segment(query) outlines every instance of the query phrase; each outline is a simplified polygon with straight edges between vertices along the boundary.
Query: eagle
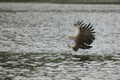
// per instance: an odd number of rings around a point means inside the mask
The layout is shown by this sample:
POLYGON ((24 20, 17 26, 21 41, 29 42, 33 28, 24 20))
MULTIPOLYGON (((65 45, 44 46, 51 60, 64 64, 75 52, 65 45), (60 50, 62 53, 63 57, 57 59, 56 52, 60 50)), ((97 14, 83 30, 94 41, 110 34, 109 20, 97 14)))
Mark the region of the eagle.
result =
POLYGON ((78 20, 75 24, 74 22, 75 32, 76 32, 75 35, 66 35, 65 37, 74 41, 75 43, 75 45, 73 46, 69 44, 68 45, 69 48, 71 48, 76 52, 80 49, 78 48, 83 49, 89 49, 93 47, 90 45, 95 39, 95 34, 93 26, 92 27, 91 23, 86 24, 86 23, 83 22, 83 20, 79 21, 78 20))

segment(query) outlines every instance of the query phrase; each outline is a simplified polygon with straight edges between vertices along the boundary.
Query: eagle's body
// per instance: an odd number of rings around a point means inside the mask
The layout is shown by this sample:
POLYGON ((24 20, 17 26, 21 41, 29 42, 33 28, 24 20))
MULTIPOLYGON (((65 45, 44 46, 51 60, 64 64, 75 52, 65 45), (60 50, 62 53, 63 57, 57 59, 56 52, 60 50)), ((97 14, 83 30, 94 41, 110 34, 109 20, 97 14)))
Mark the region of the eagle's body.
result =
POLYGON ((92 31, 94 30, 92 25, 90 23, 88 24, 84 24, 83 21, 79 21, 76 23, 74 23, 74 26, 76 31, 76 35, 72 36, 71 35, 67 35, 67 38, 74 40, 75 44, 74 46, 68 45, 68 47, 73 48, 74 51, 78 51, 79 48, 84 49, 88 49, 92 47, 92 46, 89 45, 95 40, 94 33, 96 33, 92 31))

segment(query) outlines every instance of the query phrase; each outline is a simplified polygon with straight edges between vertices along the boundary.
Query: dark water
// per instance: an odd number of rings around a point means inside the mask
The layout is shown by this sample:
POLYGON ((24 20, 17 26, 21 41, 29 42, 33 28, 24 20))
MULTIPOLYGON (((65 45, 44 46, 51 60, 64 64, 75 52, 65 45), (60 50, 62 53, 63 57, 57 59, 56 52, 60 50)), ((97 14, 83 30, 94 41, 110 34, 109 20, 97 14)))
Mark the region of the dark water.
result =
POLYGON ((81 80, 89 79, 93 80, 97 79, 98 80, 107 80, 109 79, 114 80, 119 80, 120 69, 119 68, 120 63, 119 54, 118 56, 108 55, 74 55, 63 53, 11 53, 1 52, 0 55, 0 76, 2 80, 23 80, 44 80, 81 80))
POLYGON ((45 3, 47 4, 40 3, 42 4, 32 3, 0 3, 0 80, 88 80, 120 80, 120 43, 120 25, 119 27, 120 21, 120 5, 85 5, 81 4, 81 5, 77 4, 71 5, 73 4, 51 4, 45 3), (67 48, 67 44, 73 44, 73 42, 64 38, 65 34, 74 34, 74 30, 73 26, 74 22, 83 19, 86 23, 91 22, 95 28, 96 34, 96 40, 92 43, 93 48, 86 50, 80 50, 76 53, 71 49, 67 48))

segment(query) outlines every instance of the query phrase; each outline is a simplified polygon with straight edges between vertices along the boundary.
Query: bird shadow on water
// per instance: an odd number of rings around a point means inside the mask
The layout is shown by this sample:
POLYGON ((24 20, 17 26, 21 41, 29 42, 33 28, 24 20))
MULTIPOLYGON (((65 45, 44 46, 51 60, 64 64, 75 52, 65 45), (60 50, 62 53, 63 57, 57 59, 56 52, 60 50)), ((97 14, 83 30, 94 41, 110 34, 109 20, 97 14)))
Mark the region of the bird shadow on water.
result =
POLYGON ((112 61, 116 59, 113 59, 113 56, 111 55, 96 55, 98 54, 94 55, 85 55, 81 54, 83 55, 72 55, 72 57, 77 59, 77 61, 103 61, 107 60, 111 61, 112 59, 112 61))

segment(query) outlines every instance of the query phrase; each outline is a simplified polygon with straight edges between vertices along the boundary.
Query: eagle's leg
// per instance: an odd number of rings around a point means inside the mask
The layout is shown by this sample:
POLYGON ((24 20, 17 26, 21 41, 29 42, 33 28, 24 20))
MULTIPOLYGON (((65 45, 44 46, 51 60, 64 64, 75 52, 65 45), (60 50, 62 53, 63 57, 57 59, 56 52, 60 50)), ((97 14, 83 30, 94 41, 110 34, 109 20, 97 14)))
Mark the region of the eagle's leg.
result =
MULTIPOLYGON (((73 58, 75 54, 76 53, 72 53, 70 57, 70 61, 71 60, 75 59, 73 58)), ((69 44, 68 45, 67 44, 68 48, 72 48, 73 50, 74 46, 69 44)))
POLYGON ((68 45, 67 44, 68 48, 73 48, 73 46, 69 44, 68 45))

